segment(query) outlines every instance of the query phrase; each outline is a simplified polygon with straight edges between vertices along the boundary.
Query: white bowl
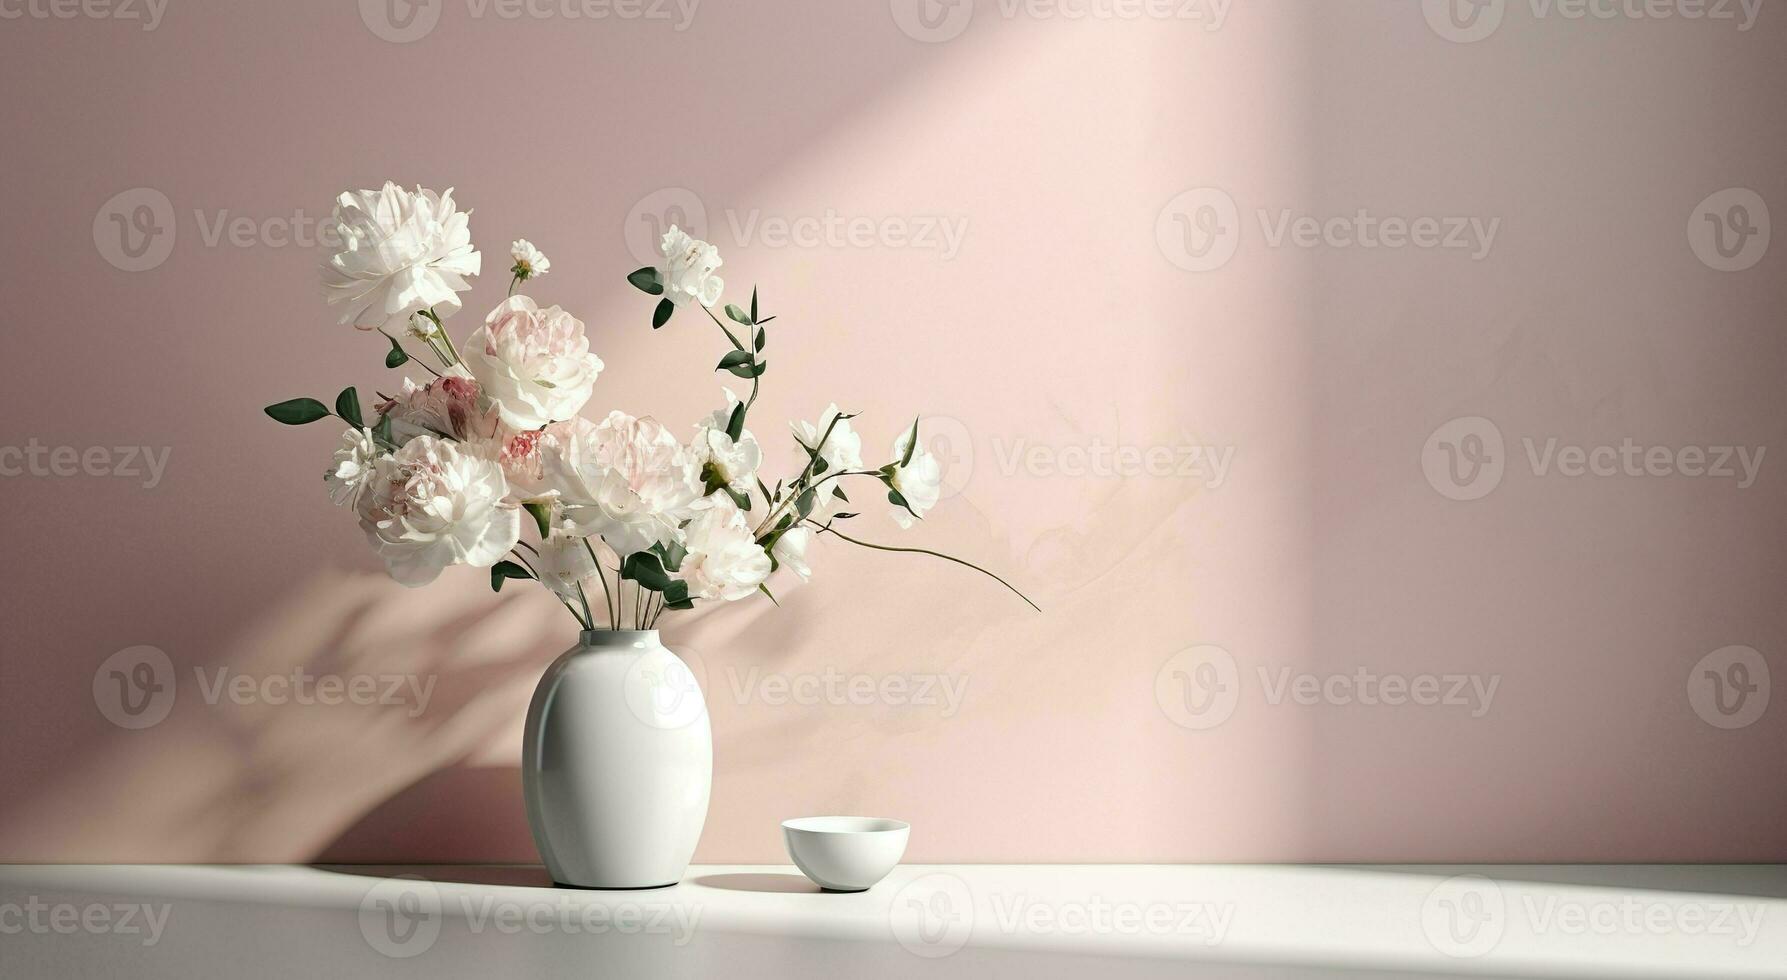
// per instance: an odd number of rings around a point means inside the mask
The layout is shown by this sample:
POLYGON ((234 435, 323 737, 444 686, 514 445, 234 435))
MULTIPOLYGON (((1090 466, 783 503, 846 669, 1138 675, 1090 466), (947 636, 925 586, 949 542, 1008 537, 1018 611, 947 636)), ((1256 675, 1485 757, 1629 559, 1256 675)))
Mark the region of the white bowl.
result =
POLYGON ((846 892, 864 891, 882 879, 900 862, 908 841, 909 823, 883 818, 840 816, 818 816, 786 820, 782 825, 788 851, 793 861, 808 878, 827 890, 846 892))

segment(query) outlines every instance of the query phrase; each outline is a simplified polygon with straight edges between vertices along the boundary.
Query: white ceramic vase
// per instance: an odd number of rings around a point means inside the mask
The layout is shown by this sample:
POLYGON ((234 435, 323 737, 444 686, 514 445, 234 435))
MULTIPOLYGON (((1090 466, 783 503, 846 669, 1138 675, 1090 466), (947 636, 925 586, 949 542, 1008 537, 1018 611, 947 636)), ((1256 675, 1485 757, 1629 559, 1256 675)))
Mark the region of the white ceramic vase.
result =
POLYGON ((651 888, 676 884, 686 872, 705 821, 711 787, 712 741, 707 711, 698 681, 685 664, 661 644, 657 630, 591 630, 547 669, 533 696, 526 722, 522 769, 527 812, 536 847, 555 883, 582 888, 651 888))

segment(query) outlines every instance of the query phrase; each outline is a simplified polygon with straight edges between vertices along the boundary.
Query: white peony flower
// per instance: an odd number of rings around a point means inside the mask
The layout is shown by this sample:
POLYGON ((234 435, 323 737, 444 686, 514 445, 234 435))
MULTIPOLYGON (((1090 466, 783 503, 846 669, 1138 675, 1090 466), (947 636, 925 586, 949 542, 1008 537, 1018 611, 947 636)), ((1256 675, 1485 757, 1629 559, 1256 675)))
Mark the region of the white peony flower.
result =
POLYGON ((539 575, 540 581, 557 594, 579 605, 585 596, 579 592, 578 584, 596 574, 597 566, 585 539, 578 535, 556 532, 542 544, 538 554, 529 558, 539 575))
POLYGON ((665 297, 679 305, 692 300, 710 308, 721 298, 724 281, 712 273, 723 264, 715 246, 693 238, 673 224, 661 238, 660 249, 665 261, 659 271, 665 297))
MULTIPOLYGON (((921 444, 913 449, 911 459, 904 465, 896 465, 890 479, 891 485, 906 502, 907 508, 895 506, 892 511, 893 519, 903 528, 910 528, 914 522, 914 515, 921 517, 939 501, 942 481, 942 472, 940 463, 921 444)), ((893 454, 896 461, 903 459, 911 442, 914 430, 908 428, 895 442, 893 454)))
POLYGON ((394 454, 380 458, 369 491, 361 498, 359 512, 362 529, 395 580, 407 586, 417 587, 433 581, 446 566, 460 564, 489 568, 514 548, 520 537, 520 506, 510 497, 500 465, 495 460, 467 451, 452 441, 426 435, 415 437, 394 454))
POLYGON ((479 386, 458 365, 447 369, 444 377, 435 379, 424 385, 417 385, 412 379, 404 378, 398 394, 377 405, 381 418, 390 417, 393 441, 400 447, 419 435, 436 435, 466 442, 494 434, 494 420, 485 418, 486 413, 479 409, 479 386))
POLYGON ((599 425, 581 417, 547 428, 539 445, 548 485, 558 493, 566 532, 600 536, 620 557, 649 549, 653 544, 675 542, 679 524, 690 516, 702 494, 693 457, 664 426, 650 418, 635 418, 615 410, 599 425))
POLYGON ((779 566, 789 568, 803 581, 810 580, 811 570, 806 559, 808 548, 815 536, 815 532, 810 527, 798 526, 789 529, 777 538, 772 548, 772 554, 779 566))
POLYGON ((347 429, 343 434, 340 447, 334 455, 335 465, 324 477, 332 501, 338 505, 357 506, 361 498, 370 486, 374 477, 379 452, 370 428, 347 429))
POLYGON ((735 601, 750 595, 767 579, 771 570, 770 558, 755 541, 744 513, 728 497, 711 498, 711 505, 699 512, 684 530, 684 546, 688 552, 675 576, 687 582, 690 598, 735 601))
POLYGON ((526 239, 514 241, 511 248, 511 255, 514 260, 514 265, 511 270, 513 275, 518 279, 525 281, 543 276, 550 271, 550 261, 539 249, 526 239))
POLYGON ((861 453, 861 436, 853 431, 850 421, 841 417, 837 406, 833 403, 828 406, 816 425, 802 421, 791 423, 791 428, 803 447, 816 449, 827 465, 827 473, 861 469, 863 464, 861 453), (823 446, 816 445, 830 425, 830 433, 823 446))
POLYGON ((484 325, 471 335, 462 354, 464 364, 496 407, 504 423, 518 430, 534 429, 575 416, 589 398, 595 381, 605 365, 590 350, 583 323, 556 305, 542 310, 529 296, 511 296, 490 313, 484 325))
POLYGON ((724 486, 741 493, 749 493, 762 460, 761 448, 754 435, 746 428, 736 441, 725 433, 733 411, 739 403, 739 398, 730 388, 723 388, 728 405, 698 422, 690 450, 706 492, 711 493, 724 486))
POLYGON ((362 331, 404 322, 413 312, 434 308, 444 316, 461 308, 457 292, 470 288, 464 277, 479 274, 482 256, 471 245, 468 222, 470 212, 458 212, 450 189, 443 195, 419 187, 412 193, 388 181, 381 190, 344 191, 338 198, 330 224, 324 229, 338 240, 341 248, 323 265, 322 276, 329 303, 345 306, 340 323, 352 323, 362 331))

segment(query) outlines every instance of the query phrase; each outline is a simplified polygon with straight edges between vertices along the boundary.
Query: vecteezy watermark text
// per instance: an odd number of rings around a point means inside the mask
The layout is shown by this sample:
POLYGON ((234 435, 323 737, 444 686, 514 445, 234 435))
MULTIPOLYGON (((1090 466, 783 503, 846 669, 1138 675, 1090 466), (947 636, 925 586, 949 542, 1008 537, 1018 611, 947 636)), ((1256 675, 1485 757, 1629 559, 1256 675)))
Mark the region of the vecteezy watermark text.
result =
POLYGON ((73 935, 78 933, 140 937, 141 946, 152 947, 159 942, 171 913, 171 907, 166 904, 134 903, 49 903, 32 894, 23 902, 0 903, 0 935, 73 935))
MULTIPOLYGON (((549 20, 571 22, 634 21, 668 23, 675 32, 686 31, 694 19, 700 0, 463 0, 466 16, 474 20, 549 20)), ((412 43, 428 36, 440 22, 447 0, 359 0, 362 22, 375 37, 396 44, 412 43)))
MULTIPOLYGON (((1535 479, 1556 475, 1566 478, 1659 478, 1680 477, 1732 481, 1737 489, 1749 489, 1757 480, 1768 447, 1724 444, 1672 446, 1643 444, 1627 436, 1616 443, 1589 444, 1567 443, 1554 436, 1539 440, 1532 437, 1522 437, 1523 458, 1535 479)), ((1483 498, 1499 485, 1506 471, 1508 455, 1502 431, 1490 420, 1479 415, 1452 419, 1436 429, 1424 444, 1421 457, 1423 471, 1434 490, 1449 499, 1464 501, 1483 498)))
POLYGON ((448 904, 437 885, 422 879, 403 877, 379 881, 361 900, 358 919, 362 936, 373 949, 391 958, 417 957, 435 944, 446 917, 460 921, 473 936, 491 932, 503 935, 666 935, 673 946, 682 947, 692 940, 704 910, 695 902, 611 902, 602 898, 560 893, 554 897, 522 900, 489 895, 456 894, 448 904))
POLYGON ((80 476, 140 480, 143 489, 152 489, 160 483, 171 453, 171 447, 125 446, 112 447, 100 446, 77 447, 68 445, 48 446, 33 437, 22 446, 0 446, 0 477, 71 478, 80 476))
MULTIPOLYGON (((1501 682, 1501 675, 1381 671, 1362 665, 1346 671, 1312 672, 1262 664, 1256 667, 1257 689, 1266 706, 1282 705, 1454 710, 1476 720, 1490 712, 1501 682)), ((1197 731, 1217 727, 1234 715, 1247 685, 1234 657, 1221 647, 1207 644, 1186 648, 1166 660, 1156 675, 1154 693, 1159 708, 1174 723, 1197 731)))
MULTIPOLYGON (((1489 256, 1501 226, 1501 218, 1464 215, 1384 215, 1362 207, 1349 214, 1307 214, 1288 208, 1254 210, 1261 242, 1268 248, 1452 251, 1466 254, 1474 262, 1489 256)), ((1240 207, 1233 197, 1220 188, 1204 187, 1184 191, 1167 202, 1157 214, 1155 230, 1157 245, 1168 262, 1187 271, 1208 272, 1224 267, 1235 255, 1241 242, 1244 224, 1240 207)))
POLYGON ((170 0, 0 0, 0 20, 17 20, 23 18, 38 20, 68 20, 81 19, 96 20, 141 21, 144 33, 153 32, 160 25, 170 0))

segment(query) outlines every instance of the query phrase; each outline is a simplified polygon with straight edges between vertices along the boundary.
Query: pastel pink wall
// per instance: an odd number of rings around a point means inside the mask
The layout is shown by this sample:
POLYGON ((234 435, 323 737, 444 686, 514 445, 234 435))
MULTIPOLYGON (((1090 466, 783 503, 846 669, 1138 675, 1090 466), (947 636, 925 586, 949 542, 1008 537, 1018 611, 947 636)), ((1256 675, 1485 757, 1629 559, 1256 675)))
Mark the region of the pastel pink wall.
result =
MULTIPOLYGON (((699 3, 687 25, 649 17, 502 17, 479 1, 421 4, 407 44, 378 36, 380 4, 171 2, 157 22, 23 17, 0 23, 5 159, 0 267, 8 318, 0 447, 147 447, 168 453, 162 477, 6 475, 6 641, 0 676, 0 861, 531 861, 516 771, 525 698, 572 625, 549 601, 464 570, 419 593, 392 586, 318 483, 335 431, 276 427, 258 410, 285 396, 393 386, 379 339, 334 326, 315 285, 317 250, 286 242, 286 223, 323 216, 335 191, 391 180, 459 191, 487 269, 455 331, 501 297, 507 242, 530 237, 554 262, 535 295, 581 314, 607 367, 589 412, 621 407, 684 424, 717 403, 717 332, 688 316, 652 333, 648 302, 623 282, 649 213, 698 201, 735 298, 757 283, 775 323, 756 428, 790 462, 781 422, 845 404, 878 454, 922 411, 957 492, 903 542, 942 547, 1006 572, 1047 610, 1039 615, 959 568, 827 546, 811 585, 780 581, 783 609, 751 601, 665 624, 706 680, 717 768, 701 861, 780 861, 780 818, 843 811, 911 819, 913 861, 1787 860, 1787 704, 1755 708, 1787 670, 1787 480, 1783 244, 1761 252, 1768 222, 1735 187, 1787 214, 1787 10, 1736 20, 1565 17, 1557 7, 1494 0, 1475 26, 1445 19, 1444 3, 1259 0, 1148 7, 1201 18, 1067 18, 1030 5, 881 3, 699 3), (301 666, 315 676, 406 676, 434 685, 426 707, 207 702, 195 671, 268 679, 301 666), (138 645, 165 650, 179 686, 168 718, 140 731, 108 722, 93 689, 102 662, 138 645), (1275 237, 1281 217, 1354 218, 1476 218, 1461 250, 1275 237), (172 250, 152 269, 124 271, 107 200, 137 187, 163 193, 173 210, 172 250), (831 211, 843 219, 937 218, 961 237, 913 245, 884 223, 865 243, 784 241, 775 228, 831 211), (1665 447, 1671 467, 1570 478, 1527 457, 1556 445, 1665 447), (1364 668, 1377 684, 1467 683, 1456 704, 1367 704, 1338 680, 1364 668), (936 686, 928 704, 898 693, 792 702, 767 677, 936 686), (1691 476, 1693 448, 1764 447, 1754 478, 1691 476), (1731 260, 1713 250, 1707 216, 1756 229, 1731 260), (1746 700, 1709 701, 1736 663, 1750 669, 1746 700), (208 238, 224 217, 254 219, 243 245, 208 238), (1285 673, 1315 677, 1313 704, 1276 691, 1285 673)), ((871 505, 861 534, 892 543, 899 532, 871 505)))

